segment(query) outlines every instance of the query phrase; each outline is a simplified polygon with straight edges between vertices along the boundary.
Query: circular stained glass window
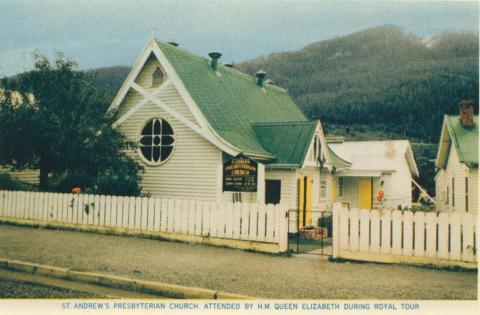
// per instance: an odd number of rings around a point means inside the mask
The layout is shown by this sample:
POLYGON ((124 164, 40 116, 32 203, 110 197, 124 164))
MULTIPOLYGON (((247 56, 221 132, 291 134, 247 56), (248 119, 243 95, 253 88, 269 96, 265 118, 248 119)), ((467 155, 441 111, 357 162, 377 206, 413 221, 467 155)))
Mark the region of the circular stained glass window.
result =
POLYGON ((139 153, 145 162, 152 165, 159 165, 168 159, 173 152, 174 142, 174 133, 170 124, 163 119, 156 118, 147 122, 141 132, 139 142, 139 153))

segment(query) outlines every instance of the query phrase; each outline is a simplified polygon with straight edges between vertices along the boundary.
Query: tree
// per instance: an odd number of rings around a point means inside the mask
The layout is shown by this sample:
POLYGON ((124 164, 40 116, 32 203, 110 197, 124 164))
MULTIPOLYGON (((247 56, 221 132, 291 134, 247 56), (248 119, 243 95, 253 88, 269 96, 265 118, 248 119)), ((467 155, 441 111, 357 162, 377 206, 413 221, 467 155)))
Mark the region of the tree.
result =
POLYGON ((139 184, 142 168, 122 150, 126 145, 130 145, 119 132, 111 128, 113 117, 106 117, 105 113, 108 102, 100 91, 88 83, 92 80, 85 73, 76 71, 76 63, 59 54, 52 63, 44 56, 35 54, 35 69, 11 79, 3 79, 2 84, 5 91, 18 91, 22 96, 23 101, 15 102, 11 93, 6 92, 0 105, 0 164, 6 164, 18 169, 32 168, 40 170, 40 189, 66 191, 74 187, 81 187, 86 190, 104 193, 140 194, 139 184))

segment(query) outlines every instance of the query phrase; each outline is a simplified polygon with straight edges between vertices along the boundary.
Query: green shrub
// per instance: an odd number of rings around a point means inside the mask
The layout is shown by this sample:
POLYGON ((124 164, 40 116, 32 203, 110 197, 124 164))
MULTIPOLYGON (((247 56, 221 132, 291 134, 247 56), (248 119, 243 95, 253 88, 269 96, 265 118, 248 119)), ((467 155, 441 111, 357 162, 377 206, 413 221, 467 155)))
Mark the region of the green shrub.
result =
POLYGON ((330 236, 332 235, 333 225, 333 218, 331 214, 323 213, 322 212, 322 217, 318 218, 318 226, 321 227, 326 227, 328 231, 328 236, 330 236))
POLYGON ((416 211, 427 212, 435 212, 436 210, 436 209, 435 205, 431 205, 417 204, 413 204, 411 210, 411 211, 416 212, 416 211))

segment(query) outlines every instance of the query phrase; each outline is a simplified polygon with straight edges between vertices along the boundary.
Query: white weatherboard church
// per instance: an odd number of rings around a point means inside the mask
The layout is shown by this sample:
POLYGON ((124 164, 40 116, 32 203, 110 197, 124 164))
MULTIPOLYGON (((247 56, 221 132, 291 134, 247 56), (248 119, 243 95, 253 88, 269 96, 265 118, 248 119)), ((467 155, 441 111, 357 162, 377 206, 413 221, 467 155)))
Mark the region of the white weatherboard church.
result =
MULTIPOLYGON (((328 210, 337 197, 339 184, 345 185, 342 202, 351 202, 352 206, 359 206, 359 194, 346 195, 348 191, 367 189, 370 201, 364 204, 373 208, 374 186, 353 188, 351 180, 357 178, 357 184, 366 178, 376 185, 379 177, 396 172, 393 167, 360 173, 354 173, 355 162, 349 161, 340 145, 327 146, 320 122, 308 120, 285 90, 265 81, 265 74, 262 70, 253 78, 219 62, 221 53, 209 53, 210 59, 205 59, 180 48, 174 43, 166 43, 152 39, 147 44, 110 106, 109 111, 115 115, 114 127, 119 129, 127 138, 138 142, 138 148, 129 152, 146 168, 141 185, 143 190, 157 197, 207 200, 270 203, 282 203, 290 209, 298 208, 299 203, 311 210, 328 210), (258 179, 257 192, 223 192, 223 165, 225 161, 241 153, 258 162, 258 179), (303 194, 299 194, 299 182, 303 184, 303 194), (347 195, 355 199, 348 201, 347 195)), ((397 148, 397 160, 408 166, 407 178, 402 179, 410 184, 410 174, 418 175, 408 142, 397 148)), ((410 206, 411 196, 405 195, 406 203, 410 206)), ((308 224, 315 224, 315 218, 310 218, 308 224)))

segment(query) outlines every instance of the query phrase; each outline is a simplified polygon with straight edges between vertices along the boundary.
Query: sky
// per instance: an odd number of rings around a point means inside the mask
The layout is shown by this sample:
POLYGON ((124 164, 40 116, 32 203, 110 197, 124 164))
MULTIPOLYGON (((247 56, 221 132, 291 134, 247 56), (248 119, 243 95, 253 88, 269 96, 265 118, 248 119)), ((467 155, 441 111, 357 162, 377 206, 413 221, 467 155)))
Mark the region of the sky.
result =
POLYGON ((152 34, 161 40, 178 42, 181 47, 203 56, 212 51, 223 52, 222 60, 226 63, 243 61, 274 52, 297 50, 311 43, 344 35, 381 25, 396 25, 406 32, 422 37, 435 33, 455 31, 462 32, 478 32, 479 2, 401 1, 334 1, 300 0, 0 0, 0 77, 30 70, 33 66, 32 52, 37 51, 50 57, 58 50, 78 62, 80 70, 120 65, 131 66, 152 34))

